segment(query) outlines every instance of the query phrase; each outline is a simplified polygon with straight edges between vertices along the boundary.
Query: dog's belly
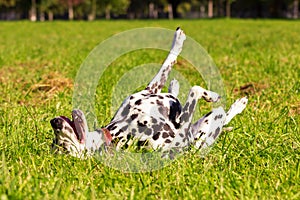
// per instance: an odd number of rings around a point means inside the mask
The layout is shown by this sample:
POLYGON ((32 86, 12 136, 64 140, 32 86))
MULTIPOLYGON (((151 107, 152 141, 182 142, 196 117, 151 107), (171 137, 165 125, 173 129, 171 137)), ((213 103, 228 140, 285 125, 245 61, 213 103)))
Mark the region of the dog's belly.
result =
POLYGON ((148 94, 143 91, 132 95, 125 100, 120 108, 117 112, 110 124, 105 127, 110 131, 114 141, 114 139, 125 139, 123 140, 133 137, 141 141, 149 141, 152 147, 156 149, 158 147, 158 144, 170 143, 175 136, 179 127, 180 127, 179 116, 181 112, 181 106, 179 101, 169 93, 152 94, 148 94))

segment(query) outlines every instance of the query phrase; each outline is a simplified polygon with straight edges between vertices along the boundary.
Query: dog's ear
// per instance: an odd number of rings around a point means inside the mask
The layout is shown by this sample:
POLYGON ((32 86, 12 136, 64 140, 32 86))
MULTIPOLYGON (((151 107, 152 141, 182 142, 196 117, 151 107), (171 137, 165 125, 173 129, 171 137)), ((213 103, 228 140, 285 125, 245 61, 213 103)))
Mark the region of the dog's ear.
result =
POLYGON ((74 123, 76 131, 78 135, 78 140, 79 138, 80 143, 85 143, 86 135, 87 134, 89 130, 88 129, 87 122, 84 114, 81 110, 77 109, 74 109, 72 112, 72 116, 74 123))

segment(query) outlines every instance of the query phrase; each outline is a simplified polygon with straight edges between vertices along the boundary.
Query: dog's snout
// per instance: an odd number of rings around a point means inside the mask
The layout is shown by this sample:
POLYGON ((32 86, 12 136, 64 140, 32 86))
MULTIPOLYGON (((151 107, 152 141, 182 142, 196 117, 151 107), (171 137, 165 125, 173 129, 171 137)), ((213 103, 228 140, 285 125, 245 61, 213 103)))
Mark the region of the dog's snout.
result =
POLYGON ((55 118, 51 120, 50 121, 51 126, 55 129, 62 129, 63 127, 63 120, 59 118, 55 118))

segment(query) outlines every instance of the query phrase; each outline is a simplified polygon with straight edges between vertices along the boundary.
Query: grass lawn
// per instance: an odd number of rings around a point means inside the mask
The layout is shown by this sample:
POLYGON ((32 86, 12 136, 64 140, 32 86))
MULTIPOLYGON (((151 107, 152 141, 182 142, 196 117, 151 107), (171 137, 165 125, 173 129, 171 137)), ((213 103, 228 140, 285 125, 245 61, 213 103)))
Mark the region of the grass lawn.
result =
MULTIPOLYGON (((300 26, 300 21, 260 20, 222 20, 124 21, 68 22, 37 23, 24 22, 0 22, 0 182, 0 199, 171 199, 300 199, 300 193, 300 26), (230 132, 224 132, 210 153, 204 159, 197 154, 189 153, 160 170, 144 173, 123 173, 106 166, 96 159, 81 160, 67 156, 50 154, 50 146, 53 136, 49 120, 58 115, 70 115, 72 107, 73 81, 80 66, 91 50, 102 41, 115 34, 133 28, 150 26, 174 29, 180 25, 187 35, 193 38, 205 48, 214 60, 220 71, 226 88, 228 106, 237 98, 247 95, 250 99, 246 110, 229 124, 235 128, 230 132)), ((107 79, 100 83, 97 93, 97 113, 100 125, 107 123, 110 117, 110 101, 105 100, 114 82, 117 73, 107 73, 107 79)), ((143 63, 163 61, 165 54, 154 50, 144 50, 131 53, 122 57, 112 64, 126 69, 143 63)), ((182 61, 174 68, 181 69, 192 84, 202 84, 182 61)), ((201 101, 201 106, 208 106, 201 101)))

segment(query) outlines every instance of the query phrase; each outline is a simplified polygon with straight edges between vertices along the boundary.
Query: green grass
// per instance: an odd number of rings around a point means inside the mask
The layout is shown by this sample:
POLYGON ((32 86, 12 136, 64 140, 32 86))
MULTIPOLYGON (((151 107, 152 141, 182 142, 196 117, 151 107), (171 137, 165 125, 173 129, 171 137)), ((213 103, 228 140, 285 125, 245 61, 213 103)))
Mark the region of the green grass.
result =
MULTIPOLYGON (((177 20, 169 21, 159 20, 157 21, 117 21, 36 23, 24 22, 0 22, 0 153, 0 189, 1 199, 98 199, 213 199, 300 199, 300 193, 300 80, 300 21, 254 20, 177 20), (100 42, 116 33, 133 28, 151 26, 175 29, 179 24, 186 33, 202 45, 210 54, 219 68, 226 88, 228 105, 241 96, 249 95, 249 103, 245 111, 230 123, 235 129, 222 135, 208 156, 202 158, 196 154, 188 154, 160 170, 146 173, 124 173, 107 167, 96 159, 80 160, 68 156, 54 155, 49 152, 53 136, 49 120, 58 115, 69 115, 72 108, 72 84, 80 65, 92 49, 100 42)), ((117 74, 107 73, 108 79, 100 83, 97 93, 97 113, 100 125, 107 123, 110 115, 110 102, 106 100, 109 94, 108 90, 115 81, 117 74)), ((165 54, 151 50, 131 53, 120 58, 112 65, 123 66, 125 71, 132 66, 147 62, 162 62, 165 54)), ((184 63, 175 67, 182 70, 185 75, 190 78, 192 84, 202 84, 193 75, 184 63)), ((207 105, 201 102, 201 107, 207 105)))

